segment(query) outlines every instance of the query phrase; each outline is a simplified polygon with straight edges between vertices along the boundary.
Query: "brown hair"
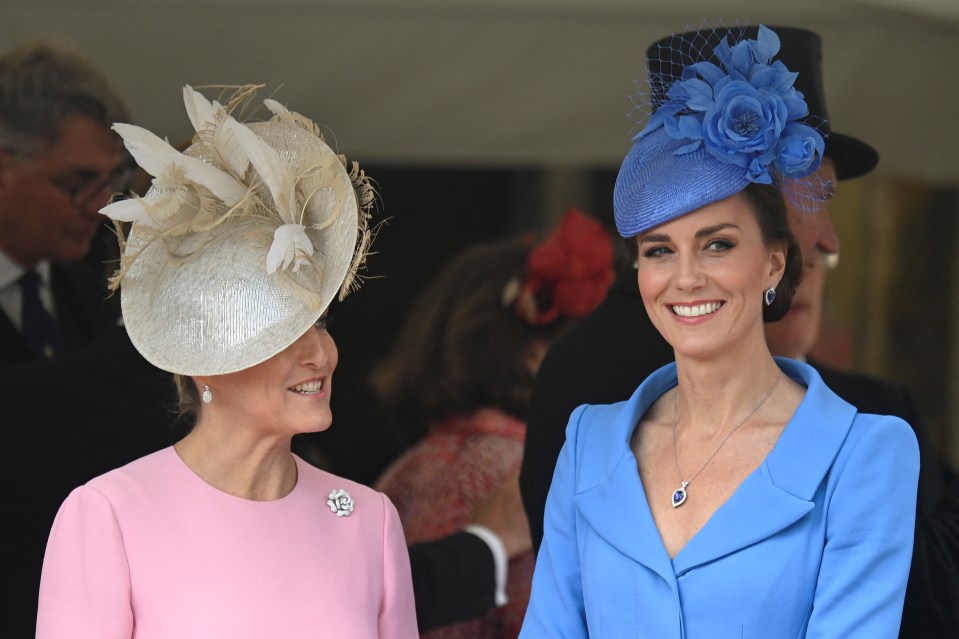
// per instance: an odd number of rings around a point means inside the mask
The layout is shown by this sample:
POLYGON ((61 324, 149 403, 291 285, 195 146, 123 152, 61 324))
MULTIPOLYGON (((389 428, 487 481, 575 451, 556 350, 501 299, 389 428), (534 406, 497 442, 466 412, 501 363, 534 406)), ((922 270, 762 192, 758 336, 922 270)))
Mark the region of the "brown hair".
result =
POLYGON ((752 183, 741 192, 750 204, 755 214, 764 242, 768 246, 778 243, 785 244, 786 250, 785 271, 776 289, 775 299, 770 306, 763 305, 763 322, 774 322, 784 317, 790 308, 792 299, 803 276, 803 268, 801 252, 790 227, 786 204, 780 189, 772 185, 752 183))
POLYGON ((371 385, 389 408, 409 421, 430 421, 452 414, 465 414, 484 406, 496 407, 522 419, 525 415, 534 376, 525 362, 529 347, 537 339, 551 339, 565 322, 558 322, 544 326, 534 326, 522 320, 504 300, 504 291, 513 278, 522 278, 527 257, 532 247, 528 240, 512 239, 472 247, 456 256, 427 286, 414 303, 392 349, 371 374, 371 385))
POLYGON ((173 380, 177 391, 178 399, 178 414, 180 418, 185 417, 194 421, 199 414, 202 406, 198 389, 192 378, 189 376, 177 374, 173 374, 173 380))

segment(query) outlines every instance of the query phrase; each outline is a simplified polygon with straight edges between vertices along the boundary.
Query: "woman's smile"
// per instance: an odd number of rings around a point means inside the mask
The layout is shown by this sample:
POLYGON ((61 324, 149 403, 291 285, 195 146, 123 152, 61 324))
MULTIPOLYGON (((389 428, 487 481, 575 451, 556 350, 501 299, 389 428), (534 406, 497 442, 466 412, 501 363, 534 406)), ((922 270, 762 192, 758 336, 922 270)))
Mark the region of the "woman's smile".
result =
POLYGON ((711 315, 719 310, 723 306, 723 302, 704 302, 706 303, 683 304, 667 304, 674 315, 685 318, 696 318, 711 315))
POLYGON ((298 394, 311 396, 323 394, 323 392, 325 385, 325 378, 318 378, 299 383, 289 388, 290 391, 298 394))

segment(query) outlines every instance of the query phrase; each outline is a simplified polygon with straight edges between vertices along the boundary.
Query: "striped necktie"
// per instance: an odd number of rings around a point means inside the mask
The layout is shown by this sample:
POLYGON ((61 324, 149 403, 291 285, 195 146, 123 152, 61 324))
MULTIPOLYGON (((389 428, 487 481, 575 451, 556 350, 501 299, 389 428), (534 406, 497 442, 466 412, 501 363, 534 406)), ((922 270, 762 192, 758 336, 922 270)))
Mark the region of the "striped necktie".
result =
POLYGON ((40 275, 35 271, 31 270, 24 273, 18 280, 22 293, 22 331, 29 348, 38 356, 42 358, 53 358, 62 351, 62 338, 56 321, 44 306, 40 297, 40 275))

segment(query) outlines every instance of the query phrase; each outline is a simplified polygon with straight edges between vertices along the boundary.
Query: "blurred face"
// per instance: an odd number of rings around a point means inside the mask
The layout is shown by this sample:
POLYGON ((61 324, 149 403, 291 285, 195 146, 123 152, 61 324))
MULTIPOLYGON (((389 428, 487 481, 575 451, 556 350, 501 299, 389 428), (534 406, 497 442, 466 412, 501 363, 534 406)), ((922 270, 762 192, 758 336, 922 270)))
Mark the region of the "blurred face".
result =
POLYGON ((725 354, 738 343, 762 338, 762 296, 766 289, 777 284, 783 273, 785 261, 785 247, 766 247, 754 213, 744 196, 735 195, 668 222, 638 236, 638 284, 645 307, 655 326, 678 354, 703 359, 725 354))
POLYGON ((0 248, 22 266, 29 268, 41 260, 66 261, 81 259, 87 254, 93 236, 103 219, 98 210, 105 206, 117 185, 116 178, 122 159, 119 139, 112 131, 86 116, 70 115, 63 120, 59 138, 34 156, 16 156, 11 152, 0 150, 0 248))
POLYGON ((203 379, 201 383, 209 384, 214 395, 214 403, 204 410, 229 411, 238 423, 246 423, 265 430, 267 434, 289 436, 298 433, 327 430, 332 421, 330 402, 332 375, 338 360, 338 353, 332 338, 326 330, 325 313, 317 323, 286 349, 265 361, 242 371, 203 379))
POLYGON ((826 256, 838 255, 840 247, 838 237, 832 223, 828 208, 837 180, 832 160, 825 158, 813 181, 817 190, 822 182, 823 198, 818 209, 805 212, 790 202, 787 194, 786 201, 790 222, 790 226, 801 249, 804 266, 803 278, 794 296, 790 310, 781 320, 767 324, 765 329, 770 350, 773 354, 791 357, 802 357, 812 349, 818 339, 822 318, 823 295, 826 271, 826 256))

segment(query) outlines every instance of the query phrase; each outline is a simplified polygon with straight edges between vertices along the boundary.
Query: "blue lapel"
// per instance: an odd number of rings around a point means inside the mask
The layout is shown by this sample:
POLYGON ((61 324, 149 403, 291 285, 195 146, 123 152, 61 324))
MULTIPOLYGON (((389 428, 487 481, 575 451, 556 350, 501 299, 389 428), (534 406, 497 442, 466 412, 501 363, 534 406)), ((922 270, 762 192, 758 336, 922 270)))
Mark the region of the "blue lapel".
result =
POLYGON ((590 407, 583 415, 581 424, 591 426, 581 430, 577 442, 577 481, 575 501, 578 509, 593 530, 621 552, 658 574, 675 589, 677 575, 765 539, 798 521, 814 507, 812 499, 821 484, 850 428, 857 410, 826 388, 817 372, 807 365, 791 360, 776 358, 784 373, 808 388, 805 397, 764 463, 746 478, 730 499, 720 508, 671 562, 666 553, 651 514, 629 441, 636 424, 654 400, 676 384, 675 364, 671 364, 653 373, 626 402, 607 406, 590 407))
POLYGON ((605 481, 576 495, 575 500, 577 507, 594 531, 608 543, 624 554, 655 572, 667 582, 674 591, 678 590, 672 564, 666 552, 651 514, 639 476, 634 455, 629 452, 622 456, 605 481))
POLYGON ((678 590, 672 565, 663 545, 651 514, 640 479, 635 457, 630 448, 630 438, 641 417, 655 400, 677 383, 675 365, 671 364, 655 372, 640 386, 629 400, 617 404, 589 407, 581 418, 581 426, 588 421, 591 428, 581 428, 577 438, 577 473, 575 502, 579 511, 596 533, 621 552, 660 575, 674 591, 678 590))

